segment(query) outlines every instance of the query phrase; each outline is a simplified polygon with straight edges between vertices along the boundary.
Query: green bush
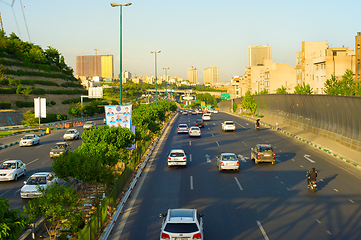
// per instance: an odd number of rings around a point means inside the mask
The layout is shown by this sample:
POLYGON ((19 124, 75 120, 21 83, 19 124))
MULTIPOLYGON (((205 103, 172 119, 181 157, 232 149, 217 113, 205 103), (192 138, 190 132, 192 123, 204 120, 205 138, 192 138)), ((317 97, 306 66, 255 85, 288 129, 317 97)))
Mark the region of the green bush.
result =
POLYGON ((21 84, 26 85, 33 85, 37 84, 39 85, 54 86, 58 86, 60 85, 55 82, 51 81, 39 80, 21 80, 21 84))
POLYGON ((48 114, 47 113, 46 118, 41 118, 41 123, 47 123, 59 121, 66 120, 68 120, 68 116, 65 114, 48 114))
POLYGON ((11 103, 7 102, 0 102, 0 109, 11 109, 11 103))
MULTIPOLYGON (((75 103, 79 103, 81 102, 81 98, 72 98, 74 99, 69 99, 62 101, 62 104, 68 104, 75 103)), ((91 102, 92 100, 93 99, 85 98, 84 97, 83 102, 91 102)))
POLYGON ((80 84, 75 83, 71 82, 64 82, 66 83, 62 83, 61 86, 64 87, 73 87, 82 88, 84 87, 80 84))
POLYGON ((52 105, 56 105, 56 102, 55 101, 51 101, 50 104, 52 105))
POLYGON ((0 88, 0 94, 16 94, 16 88, 0 88))
POLYGON ((29 102, 19 101, 14 102, 17 104, 15 104, 18 108, 29 107, 34 107, 34 102, 29 102))

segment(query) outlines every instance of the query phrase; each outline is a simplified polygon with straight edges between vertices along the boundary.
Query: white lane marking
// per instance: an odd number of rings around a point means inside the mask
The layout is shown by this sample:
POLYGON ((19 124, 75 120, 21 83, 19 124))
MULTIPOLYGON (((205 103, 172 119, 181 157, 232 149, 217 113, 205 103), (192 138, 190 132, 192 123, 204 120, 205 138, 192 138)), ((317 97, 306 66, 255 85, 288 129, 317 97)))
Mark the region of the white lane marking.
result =
POLYGON ((290 190, 288 187, 285 189, 290 190))
POLYGON ((338 192, 337 188, 336 190, 335 188, 334 191, 338 192))
POLYGON ((301 165, 299 166, 303 168, 303 165, 301 165))
POLYGON ((245 160, 250 158, 248 157, 244 157, 243 155, 239 154, 238 153, 238 157, 241 161, 246 162, 248 162, 245 160))
POLYGON ((10 189, 4 192, 4 193, 0 195, 0 197, 12 190, 13 189, 10 189))
POLYGON ((290 160, 294 161, 296 160, 292 159, 290 160))
POLYGON ((282 152, 282 150, 279 150, 279 152, 282 152))
POLYGON ((190 162, 192 162, 192 154, 190 154, 190 162))
POLYGON ((327 234, 331 235, 333 234, 329 231, 326 231, 327 234))
POLYGON ((47 160, 42 163, 42 164, 43 166, 45 162, 50 161, 50 159, 47 160))
POLYGON ((208 154, 205 155, 207 162, 211 162, 210 157, 208 154))
POLYGON ((38 159, 38 158, 26 164, 27 165, 29 165, 34 162, 40 159, 38 159))
POLYGON ((214 136, 213 132, 212 134, 211 134, 213 138, 214 136))
POLYGON ((36 147, 34 148, 39 148, 45 145, 39 145, 36 147))
POLYGON ((283 180, 282 182, 281 180, 281 184, 284 184, 283 180))
POLYGON ((220 146, 217 140, 216 143, 219 147, 220 146))
POLYGON ((321 223, 321 221, 317 219, 315 220, 319 223, 321 223))
POLYGON ((305 158, 312 163, 314 163, 316 162, 309 158, 310 156, 311 155, 304 154, 304 158, 305 158))
POLYGON ((217 124, 213 123, 214 126, 217 124))
POLYGON ((243 189, 241 185, 236 177, 234 177, 235 181, 236 181, 238 186, 239 186, 240 190, 243 191, 243 189))
POLYGON ((259 226, 260 230, 263 235, 265 240, 269 240, 268 236, 267 235, 260 222, 261 221, 257 221, 257 225, 259 226))
POLYGON ((190 176, 190 189, 193 190, 193 178, 194 177, 190 176))
POLYGON ((210 128, 207 129, 210 130, 210 128))
POLYGON ((354 203, 354 201, 350 199, 348 200, 352 203, 354 203))
POLYGON ((189 141, 189 146, 191 146, 191 141, 189 141))
POLYGON ((278 179, 278 176, 276 176, 274 177, 278 179))
POLYGON ((249 125, 247 122, 246 125, 249 125))

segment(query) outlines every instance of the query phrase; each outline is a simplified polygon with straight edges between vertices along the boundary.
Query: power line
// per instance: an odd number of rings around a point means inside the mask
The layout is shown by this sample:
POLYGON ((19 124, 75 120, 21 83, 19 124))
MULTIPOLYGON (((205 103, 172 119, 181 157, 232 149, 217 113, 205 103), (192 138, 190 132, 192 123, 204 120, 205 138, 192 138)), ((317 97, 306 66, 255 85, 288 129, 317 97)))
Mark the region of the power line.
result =
POLYGON ((30 36, 27 24, 24 11, 23 9, 24 9, 23 5, 21 0, 20 1, 21 7, 23 15, 24 20, 28 35, 30 43, 32 42, 30 36))

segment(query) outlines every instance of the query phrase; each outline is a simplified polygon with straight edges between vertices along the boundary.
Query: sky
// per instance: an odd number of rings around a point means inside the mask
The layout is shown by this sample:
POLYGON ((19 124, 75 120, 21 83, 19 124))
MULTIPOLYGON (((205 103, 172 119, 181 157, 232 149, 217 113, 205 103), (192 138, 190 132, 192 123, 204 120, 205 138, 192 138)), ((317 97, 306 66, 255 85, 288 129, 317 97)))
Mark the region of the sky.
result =
MULTIPOLYGON (((163 68, 169 67, 168 75, 181 77, 187 80, 187 70, 194 65, 198 70, 198 80, 203 84, 203 70, 213 64, 219 68, 219 82, 230 81, 232 76, 242 76, 248 64, 248 46, 269 45, 271 48, 271 55, 275 63, 285 63, 295 67, 297 52, 301 51, 302 41, 328 41, 329 47, 349 47, 354 51, 357 32, 361 32, 361 0, 316 0, 294 1, 290 0, 224 0, 220 1, 208 0, 130 0, 133 5, 122 8, 123 62, 123 71, 130 71, 132 76, 155 75, 155 59, 151 51, 161 51, 157 56, 157 76, 165 74, 163 68)), ((76 75, 76 55, 95 55, 95 49, 99 49, 98 55, 114 54, 114 74, 119 77, 119 28, 119 7, 110 7, 110 1, 98 0, 16 0, 11 8, 12 0, 0 0, 0 11, 4 29, 7 36, 13 32, 24 41, 31 42, 45 49, 49 46, 57 49, 64 57, 67 65, 73 68, 76 75)), ((128 2, 116 2, 123 4, 128 2)))

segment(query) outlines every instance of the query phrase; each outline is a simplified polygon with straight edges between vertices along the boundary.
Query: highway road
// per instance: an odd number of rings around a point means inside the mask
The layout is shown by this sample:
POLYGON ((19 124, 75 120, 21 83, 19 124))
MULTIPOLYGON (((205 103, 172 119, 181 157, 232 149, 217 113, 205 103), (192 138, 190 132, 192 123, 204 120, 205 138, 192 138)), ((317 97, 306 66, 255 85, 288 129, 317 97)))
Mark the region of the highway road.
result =
MULTIPOLYGON (((67 129, 58 130, 52 131, 51 134, 40 137, 40 143, 41 144, 29 147, 19 147, 19 145, 0 150, 0 164, 5 161, 11 159, 18 159, 23 161, 26 165, 27 169, 26 176, 22 176, 16 181, 0 182, 0 198, 8 198, 10 202, 9 207, 13 209, 21 209, 27 204, 29 200, 20 198, 20 190, 23 185, 23 182, 34 173, 44 171, 51 171, 52 161, 49 156, 50 150, 56 142, 60 142, 63 141, 63 136, 67 129)), ((80 146, 82 141, 80 140, 68 141, 72 149, 73 150, 80 146)), ((10 141, 19 141, 24 134, 8 137, 8 138, 14 139, 10 141)), ((75 127, 80 133, 84 132, 82 127, 75 127)), ((102 120, 96 120, 95 123, 102 124, 102 120)), ((2 137, 1 142, 8 140, 2 137)))
POLYGON ((204 224, 204 239, 210 240, 233 239, 299 240, 304 239, 361 239, 361 198, 360 194, 361 176, 359 171, 345 165, 328 154, 276 131, 263 128, 259 131, 254 131, 254 123, 225 113, 212 114, 212 120, 202 130, 202 138, 191 138, 186 134, 177 134, 176 128, 179 123, 193 124, 200 115, 179 115, 159 142, 156 150, 126 204, 109 238, 113 240, 123 239, 158 239, 162 220, 158 215, 170 208, 195 208, 205 215, 204 224), (259 143, 270 143, 278 156, 276 164, 264 163, 256 165, 250 159, 250 148, 259 143), (240 172, 219 172, 216 166, 216 156, 223 152, 233 152, 240 156, 240 172), (188 167, 167 167, 167 153, 176 148, 184 149, 188 156, 188 167), (314 193, 306 188, 306 171, 314 166, 318 171, 318 191, 314 193), (221 123, 225 120, 233 120, 236 124, 236 132, 221 132, 221 123))

